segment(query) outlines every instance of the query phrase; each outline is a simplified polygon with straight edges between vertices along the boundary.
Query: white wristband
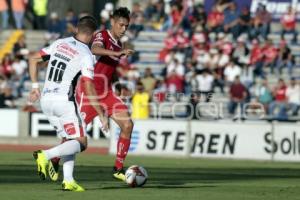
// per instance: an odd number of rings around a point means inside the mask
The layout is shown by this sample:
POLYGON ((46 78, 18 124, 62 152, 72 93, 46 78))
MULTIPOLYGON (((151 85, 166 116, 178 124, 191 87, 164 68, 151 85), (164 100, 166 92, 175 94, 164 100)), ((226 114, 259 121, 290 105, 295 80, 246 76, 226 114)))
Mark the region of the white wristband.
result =
POLYGON ((32 83, 32 88, 35 89, 39 89, 39 83, 35 82, 36 83, 32 83))

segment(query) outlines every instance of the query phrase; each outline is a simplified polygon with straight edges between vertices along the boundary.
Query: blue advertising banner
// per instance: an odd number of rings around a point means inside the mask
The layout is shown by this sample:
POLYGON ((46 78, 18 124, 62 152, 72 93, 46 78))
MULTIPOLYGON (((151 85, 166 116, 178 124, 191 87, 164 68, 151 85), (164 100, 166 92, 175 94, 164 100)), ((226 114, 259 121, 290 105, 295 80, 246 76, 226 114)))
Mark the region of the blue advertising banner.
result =
POLYGON ((298 0, 252 0, 251 9, 251 13, 254 15, 259 5, 262 4, 266 6, 267 10, 271 13, 274 20, 279 20, 284 13, 286 12, 288 7, 291 6, 299 13, 300 9, 300 4, 298 4, 298 0))
MULTIPOLYGON (((252 0, 234 0, 235 4, 236 3, 238 10, 242 11, 240 10, 245 7, 246 7, 250 8, 251 6, 251 4, 252 0)), ((205 0, 205 3, 204 4, 206 12, 209 13, 211 10, 214 4, 217 0, 205 0)))

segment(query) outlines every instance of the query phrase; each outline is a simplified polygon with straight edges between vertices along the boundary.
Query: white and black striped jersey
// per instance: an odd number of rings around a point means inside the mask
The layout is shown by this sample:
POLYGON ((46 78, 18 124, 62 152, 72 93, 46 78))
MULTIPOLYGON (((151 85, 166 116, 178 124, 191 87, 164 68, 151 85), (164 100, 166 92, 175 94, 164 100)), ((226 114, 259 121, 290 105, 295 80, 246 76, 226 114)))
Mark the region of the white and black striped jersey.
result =
POLYGON ((49 61, 48 64, 44 87, 42 93, 42 97, 49 94, 49 95, 60 96, 73 97, 73 93, 75 89, 75 86, 80 75, 84 78, 91 79, 93 80, 94 76, 94 58, 88 46, 84 43, 80 41, 73 37, 66 38, 57 40, 47 47, 42 49, 40 53, 43 59, 49 61))

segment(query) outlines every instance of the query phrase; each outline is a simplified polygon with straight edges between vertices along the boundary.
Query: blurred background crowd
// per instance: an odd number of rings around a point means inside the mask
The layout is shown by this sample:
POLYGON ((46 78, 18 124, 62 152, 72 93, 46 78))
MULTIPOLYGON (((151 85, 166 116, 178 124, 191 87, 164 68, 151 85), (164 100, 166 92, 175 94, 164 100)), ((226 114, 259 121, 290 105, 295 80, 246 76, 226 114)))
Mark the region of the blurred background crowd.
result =
MULTIPOLYGON (((195 118, 201 118, 201 114, 197 114, 198 103, 212 103, 220 99, 225 103, 226 117, 236 119, 237 113, 251 112, 256 113, 263 111, 269 119, 287 120, 299 116, 300 100, 300 91, 299 82, 300 76, 299 63, 293 49, 298 44, 297 15, 295 8, 291 3, 276 22, 280 27, 276 38, 269 37, 271 33, 275 33, 272 29, 274 18, 267 8, 266 4, 259 4, 254 12, 250 12, 250 5, 241 7, 237 6, 237 1, 229 0, 214 0, 210 9, 205 8, 205 0, 150 0, 148 1, 136 1, 132 3, 130 27, 127 34, 122 40, 126 47, 135 49, 135 44, 139 39, 141 33, 146 32, 165 33, 165 37, 159 41, 162 46, 154 60, 162 66, 159 70, 146 62, 146 67, 140 68, 138 64, 144 61, 140 51, 138 49, 132 57, 122 59, 117 70, 120 77, 120 81, 124 84, 122 93, 132 97, 126 99, 132 106, 132 117, 141 119, 153 116, 153 109, 150 104, 154 103, 158 104, 166 102, 183 102, 187 104, 180 116, 191 116, 195 118)), ((8 30, 38 30, 43 32, 44 36, 43 47, 47 45, 57 38, 70 36, 74 33, 77 20, 84 15, 93 14, 86 11, 77 12, 71 9, 62 14, 48 9, 50 1, 44 0, 0 0, 1 24, 1 31, 8 30)), ((32 50, 27 49, 26 39, 27 35, 22 32, 13 45, 10 52, 2 55, 0 66, 0 107, 18 107, 18 99, 26 98, 26 83, 29 79, 27 59, 32 50)), ((115 7, 114 3, 107 2, 96 16, 99 21, 99 29, 105 29, 110 27, 110 15, 115 7)), ((24 110, 35 111, 36 109, 27 105, 24 110)), ((148 42, 155 41, 154 37, 148 42)))

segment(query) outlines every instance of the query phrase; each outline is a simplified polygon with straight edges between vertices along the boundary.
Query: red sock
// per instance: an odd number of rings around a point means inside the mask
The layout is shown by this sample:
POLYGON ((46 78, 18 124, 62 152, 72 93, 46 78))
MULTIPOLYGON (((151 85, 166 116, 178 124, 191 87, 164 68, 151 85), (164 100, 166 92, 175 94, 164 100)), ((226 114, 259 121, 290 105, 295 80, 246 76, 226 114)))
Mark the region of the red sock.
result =
POLYGON ((123 168, 123 164, 128 152, 130 145, 130 139, 124 138, 120 136, 117 144, 117 153, 116 157, 115 166, 118 170, 119 169, 123 168))

